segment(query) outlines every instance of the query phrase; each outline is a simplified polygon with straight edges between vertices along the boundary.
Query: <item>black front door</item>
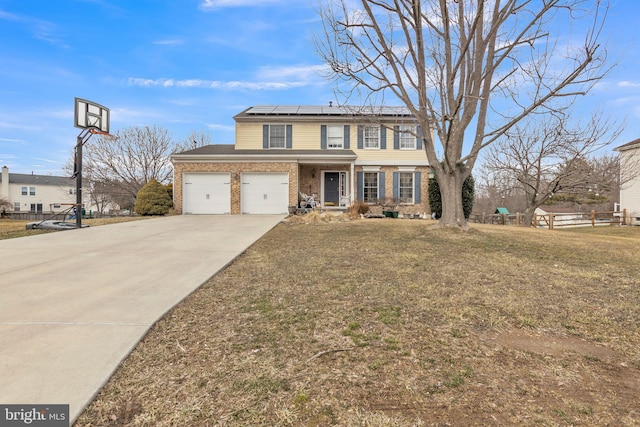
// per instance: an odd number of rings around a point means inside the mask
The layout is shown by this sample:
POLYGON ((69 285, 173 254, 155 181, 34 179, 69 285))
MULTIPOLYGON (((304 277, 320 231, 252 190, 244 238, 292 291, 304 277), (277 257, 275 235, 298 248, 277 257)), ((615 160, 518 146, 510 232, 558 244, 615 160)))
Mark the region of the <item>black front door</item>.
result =
POLYGON ((339 191, 339 172, 324 172, 324 202, 325 206, 339 206, 339 200, 340 196, 339 191))

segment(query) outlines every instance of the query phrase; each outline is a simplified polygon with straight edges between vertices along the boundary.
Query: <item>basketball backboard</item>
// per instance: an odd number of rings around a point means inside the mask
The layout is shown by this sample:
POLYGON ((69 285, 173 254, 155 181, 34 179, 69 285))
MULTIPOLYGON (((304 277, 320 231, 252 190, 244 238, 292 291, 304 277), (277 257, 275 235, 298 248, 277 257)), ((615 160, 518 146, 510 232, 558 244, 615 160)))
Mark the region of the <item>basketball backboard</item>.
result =
POLYGON ((96 129, 102 132, 109 133, 109 129, 110 113, 108 108, 94 102, 75 97, 75 118, 74 125, 75 127, 84 129, 91 128, 96 129))

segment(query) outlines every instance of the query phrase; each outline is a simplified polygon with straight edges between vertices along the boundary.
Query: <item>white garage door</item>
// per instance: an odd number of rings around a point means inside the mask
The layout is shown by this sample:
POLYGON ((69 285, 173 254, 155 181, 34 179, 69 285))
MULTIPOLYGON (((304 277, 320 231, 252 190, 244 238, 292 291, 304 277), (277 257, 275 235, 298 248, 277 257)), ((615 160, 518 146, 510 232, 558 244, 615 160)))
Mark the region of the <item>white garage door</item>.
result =
POLYGON ((289 184, 288 173, 242 173, 242 179, 241 194, 242 212, 252 214, 286 214, 288 210, 288 202, 289 184))
POLYGON ((230 175, 227 173, 185 173, 183 176, 183 212, 186 214, 226 214, 230 213, 230 175))

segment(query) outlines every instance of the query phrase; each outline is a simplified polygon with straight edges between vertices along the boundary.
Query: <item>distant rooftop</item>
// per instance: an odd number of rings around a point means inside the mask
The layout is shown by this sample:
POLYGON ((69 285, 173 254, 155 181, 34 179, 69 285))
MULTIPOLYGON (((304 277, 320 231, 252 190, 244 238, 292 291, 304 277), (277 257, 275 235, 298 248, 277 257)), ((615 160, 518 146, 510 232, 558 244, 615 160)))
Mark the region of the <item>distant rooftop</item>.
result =
MULTIPOLYGON (((45 175, 25 174, 13 173, 9 173, 9 184, 41 185, 71 186, 73 186, 75 181, 73 181, 68 177, 45 175)), ((0 182, 2 182, 2 177, 0 174, 0 182)))

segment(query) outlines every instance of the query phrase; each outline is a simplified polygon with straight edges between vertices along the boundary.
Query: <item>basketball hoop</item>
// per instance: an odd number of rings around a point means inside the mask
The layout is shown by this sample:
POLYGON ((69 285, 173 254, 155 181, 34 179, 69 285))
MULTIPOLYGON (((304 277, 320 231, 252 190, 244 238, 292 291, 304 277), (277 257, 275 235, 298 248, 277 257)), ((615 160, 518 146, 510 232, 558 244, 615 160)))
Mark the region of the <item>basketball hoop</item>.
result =
POLYGON ((116 139, 117 137, 107 132, 102 131, 94 128, 89 128, 88 131, 92 134, 101 136, 108 139, 116 139))
POLYGON ((108 138, 116 138, 109 133, 110 117, 110 113, 109 109, 97 103, 79 98, 74 98, 75 107, 74 122, 74 126, 83 129, 78 136, 75 151, 74 172, 74 176, 76 180, 76 228, 82 228, 82 207, 83 203, 82 196, 82 146, 95 134, 108 138))

